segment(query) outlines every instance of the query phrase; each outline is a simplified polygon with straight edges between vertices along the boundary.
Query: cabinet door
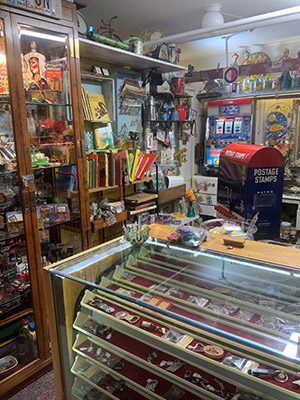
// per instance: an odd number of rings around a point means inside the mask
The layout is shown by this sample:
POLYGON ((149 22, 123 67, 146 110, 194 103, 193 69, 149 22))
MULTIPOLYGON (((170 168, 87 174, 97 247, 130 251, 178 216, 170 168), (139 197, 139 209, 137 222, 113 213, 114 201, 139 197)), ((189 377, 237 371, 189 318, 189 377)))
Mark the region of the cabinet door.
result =
POLYGON ((77 85, 74 61, 74 49, 71 45, 74 30, 45 22, 42 24, 30 19, 14 16, 12 20, 13 24, 16 51, 21 55, 18 69, 22 71, 21 81, 23 88, 22 95, 25 106, 23 110, 24 132, 27 137, 35 185, 36 213, 33 213, 33 222, 36 242, 40 242, 41 250, 35 254, 42 259, 43 265, 47 265, 79 252, 83 250, 82 233, 82 226, 86 224, 85 215, 81 208, 80 196, 83 192, 84 182, 82 175, 82 159, 78 163, 78 158, 82 158, 82 144, 81 135, 77 85))
MULTIPOLYGON (((30 197, 34 190, 32 177, 28 172, 24 138, 21 127, 19 111, 21 106, 18 92, 10 18, 8 14, 1 11, 0 16, 0 332, 0 351, 1 365, 0 384, 1 388, 0 395, 9 388, 8 379, 13 373, 21 369, 23 377, 28 377, 37 371, 38 358, 49 358, 49 349, 45 315, 41 312, 40 301, 39 279, 37 272, 33 237, 31 233, 33 229, 30 208, 30 197), (6 374, 2 368, 7 369, 6 374)), ((16 379, 14 384, 17 385, 20 380, 16 379)))

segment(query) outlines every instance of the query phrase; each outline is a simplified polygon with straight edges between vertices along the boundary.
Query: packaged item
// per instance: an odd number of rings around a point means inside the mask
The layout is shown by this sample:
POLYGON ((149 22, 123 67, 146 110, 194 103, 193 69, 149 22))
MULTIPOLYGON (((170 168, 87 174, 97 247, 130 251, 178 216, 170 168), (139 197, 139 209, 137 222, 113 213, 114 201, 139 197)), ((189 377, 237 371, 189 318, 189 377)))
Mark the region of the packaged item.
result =
POLYGON ((235 318, 249 322, 252 318, 254 315, 254 314, 247 310, 243 310, 241 308, 235 316, 235 318))
POLYGON ((23 215, 22 211, 11 211, 13 212, 8 212, 5 214, 6 218, 7 226, 7 230, 9 233, 16 234, 22 233, 24 229, 23 222, 23 215))
POLYGON ((208 308, 216 312, 222 313, 222 310, 224 306, 224 302, 219 300, 212 300, 208 306, 207 308, 208 308))
POLYGON ((162 293, 165 293, 168 289, 168 287, 163 285, 164 284, 154 284, 150 286, 149 289, 158 291, 162 293))
POLYGON ((227 315, 232 314, 238 309, 238 307, 229 303, 225 303, 224 308, 223 306, 222 313, 223 313, 227 315))
POLYGON ((187 300, 187 301, 197 305, 201 307, 205 307, 209 301, 208 299, 204 298, 202 298, 194 296, 191 295, 187 300))
POLYGON ((238 356, 232 355, 228 355, 222 362, 223 364, 238 370, 241 371, 242 371, 248 360, 244 358, 238 356))
POLYGON ((161 337, 166 340, 171 342, 172 343, 177 344, 184 336, 184 335, 174 330, 170 329, 166 334, 161 337))
POLYGON ((200 245, 205 241, 207 237, 207 233, 204 229, 200 228, 193 227, 181 225, 181 226, 177 227, 175 231, 171 232, 167 237, 168 240, 173 241, 179 242, 191 247, 196 247, 200 245))
POLYGON ((174 287, 170 288, 166 291, 166 294, 174 297, 181 298, 182 298, 183 294, 183 292, 178 289, 174 287))
POLYGON ((185 393, 182 389, 177 387, 173 385, 172 386, 163 396, 164 399, 169 400, 179 400, 185 393))

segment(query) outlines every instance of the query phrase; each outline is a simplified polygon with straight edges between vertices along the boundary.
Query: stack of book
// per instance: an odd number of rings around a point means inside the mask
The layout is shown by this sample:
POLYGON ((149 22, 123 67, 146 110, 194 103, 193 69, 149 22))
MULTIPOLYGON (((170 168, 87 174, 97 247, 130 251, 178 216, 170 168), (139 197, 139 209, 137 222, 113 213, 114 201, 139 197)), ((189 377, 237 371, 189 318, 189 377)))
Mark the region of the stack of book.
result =
POLYGON ((146 95, 146 91, 144 86, 142 85, 142 81, 137 80, 128 78, 125 78, 122 87, 120 88, 120 92, 119 97, 127 96, 132 97, 145 97, 146 95))
POLYGON ((105 100, 103 94, 96 93, 88 93, 86 89, 82 85, 81 89, 83 108, 84 115, 84 119, 90 121, 99 121, 103 122, 110 121, 110 118, 105 100))
POLYGON ((149 211, 157 208, 156 204, 156 200, 158 196, 157 194, 153 193, 149 193, 139 192, 141 193, 136 193, 125 198, 125 204, 126 210, 128 210, 131 216, 132 215, 149 211))
POLYGON ((141 152, 138 148, 135 151, 131 153, 126 150, 123 150, 115 153, 111 151, 93 152, 87 155, 87 167, 88 185, 89 189, 101 187, 105 187, 118 185, 118 186, 122 185, 122 169, 125 174, 125 182, 128 183, 143 179, 151 167, 158 156, 157 154, 149 154, 141 152))
POLYGON ((158 154, 143 153, 141 150, 137 149, 132 152, 125 150, 115 154, 115 158, 118 158, 122 160, 122 167, 125 173, 125 180, 128 182, 132 182, 143 179, 157 158, 158 154))
POLYGON ((87 167, 88 185, 89 189, 103 187, 113 186, 117 185, 118 186, 122 185, 122 163, 120 159, 114 157, 116 154, 109 152, 107 153, 94 153, 87 155, 87 167))

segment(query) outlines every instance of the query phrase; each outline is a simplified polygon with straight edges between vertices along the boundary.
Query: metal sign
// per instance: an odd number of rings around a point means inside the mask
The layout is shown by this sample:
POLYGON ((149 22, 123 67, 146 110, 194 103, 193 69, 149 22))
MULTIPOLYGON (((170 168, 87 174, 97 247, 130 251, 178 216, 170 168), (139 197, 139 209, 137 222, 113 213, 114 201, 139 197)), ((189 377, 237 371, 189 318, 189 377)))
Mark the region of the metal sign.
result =
POLYGON ((238 69, 235 67, 230 67, 228 68, 223 70, 223 78, 226 83, 232 83, 236 81, 238 77, 238 69))
POLYGON ((61 18, 62 14, 61 5, 61 0, 0 0, 0 3, 2 3, 19 8, 40 13, 41 14, 52 17, 61 18))

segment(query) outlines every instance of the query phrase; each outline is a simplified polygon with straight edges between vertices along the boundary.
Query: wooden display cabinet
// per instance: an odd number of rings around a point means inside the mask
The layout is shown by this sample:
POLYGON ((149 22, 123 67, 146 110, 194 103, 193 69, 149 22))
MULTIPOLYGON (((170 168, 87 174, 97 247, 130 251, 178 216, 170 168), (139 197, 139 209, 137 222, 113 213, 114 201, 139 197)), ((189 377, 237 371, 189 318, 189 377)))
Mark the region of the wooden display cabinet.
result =
POLYGON ((4 399, 51 367, 51 359, 42 272, 42 266, 88 248, 89 216, 88 197, 86 193, 86 175, 83 151, 84 144, 77 31, 77 16, 74 4, 63 2, 62 19, 55 19, 0 4, 0 244, 0 309, 1 315, 0 358, 10 355, 12 369, 6 374, 0 374, 0 398, 4 399))

